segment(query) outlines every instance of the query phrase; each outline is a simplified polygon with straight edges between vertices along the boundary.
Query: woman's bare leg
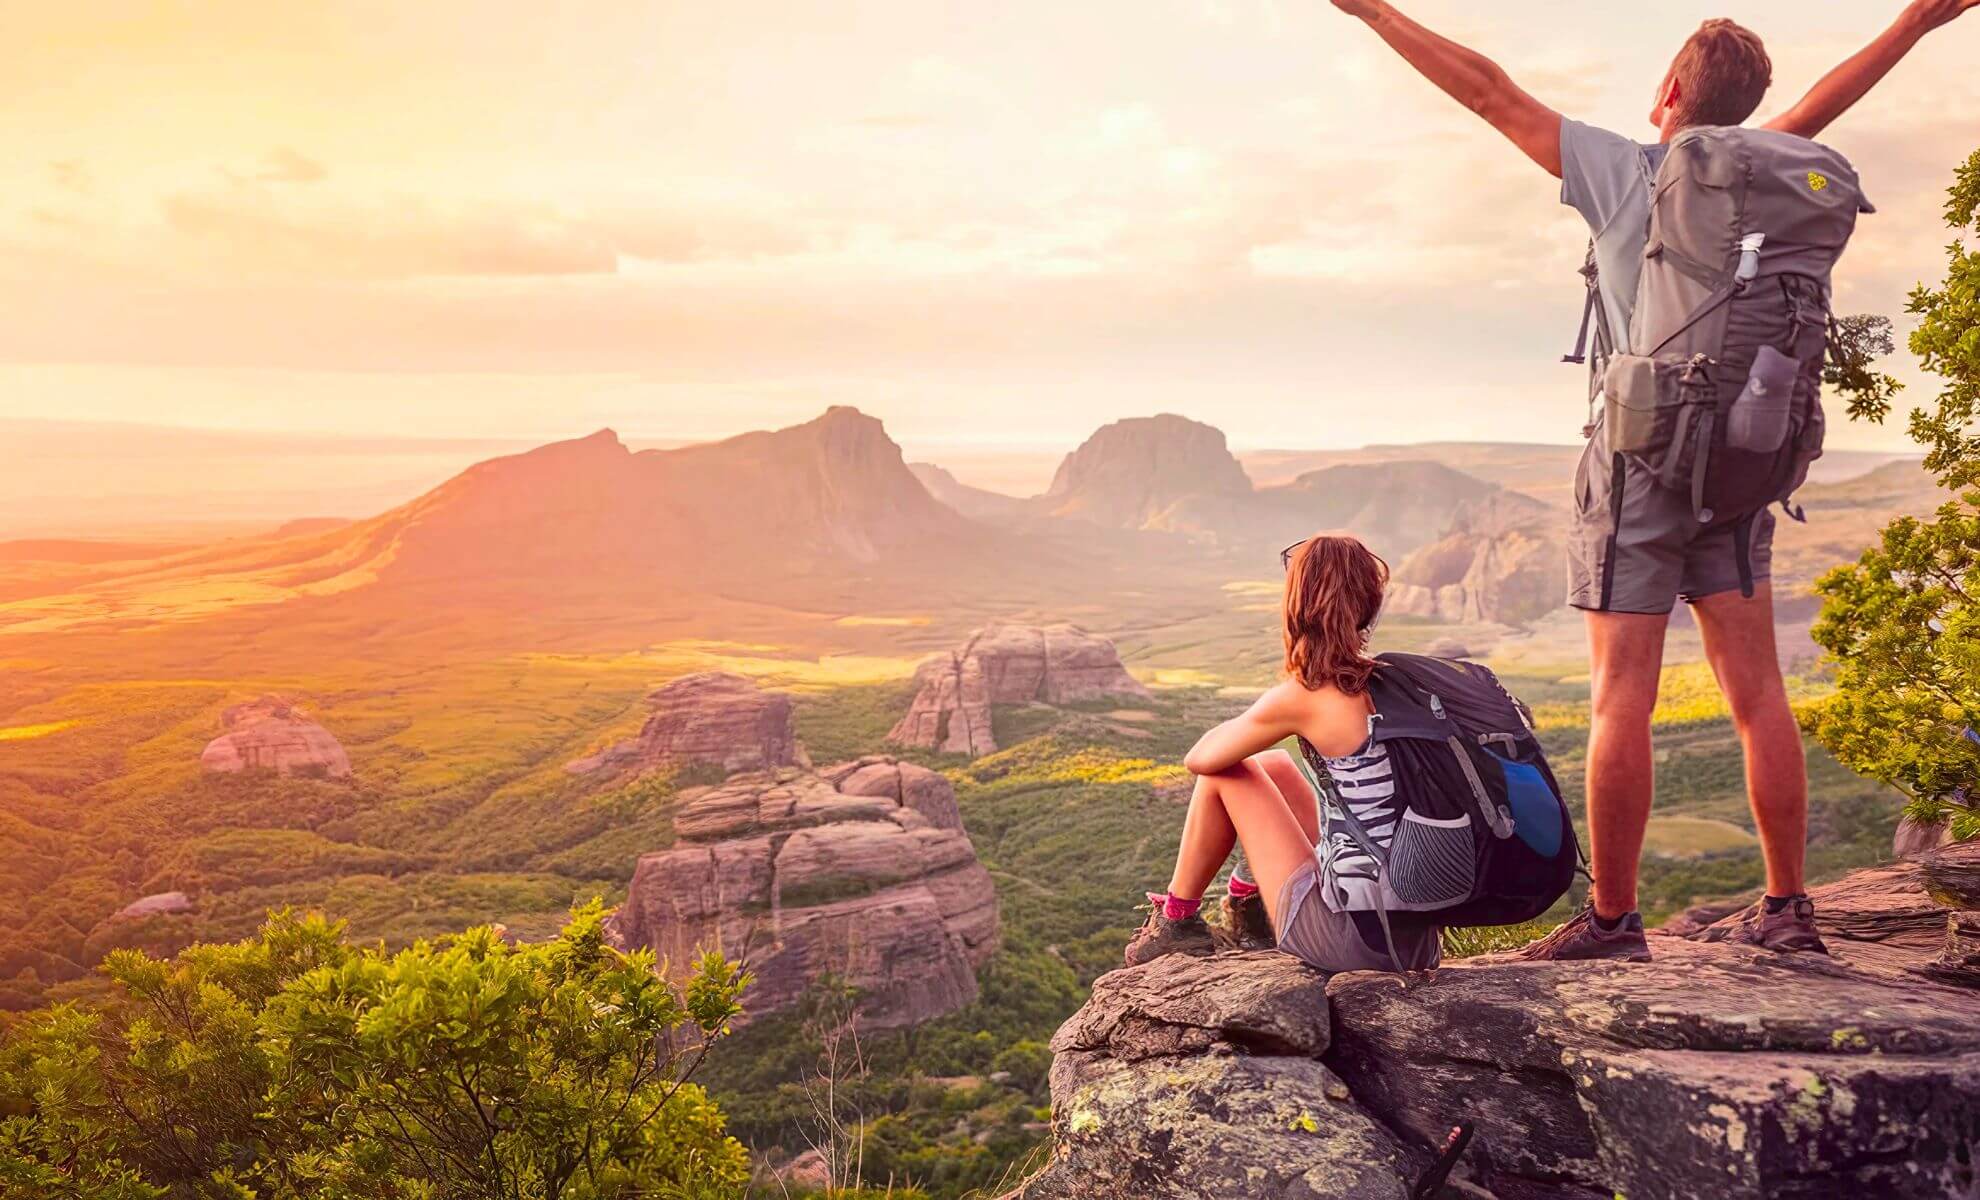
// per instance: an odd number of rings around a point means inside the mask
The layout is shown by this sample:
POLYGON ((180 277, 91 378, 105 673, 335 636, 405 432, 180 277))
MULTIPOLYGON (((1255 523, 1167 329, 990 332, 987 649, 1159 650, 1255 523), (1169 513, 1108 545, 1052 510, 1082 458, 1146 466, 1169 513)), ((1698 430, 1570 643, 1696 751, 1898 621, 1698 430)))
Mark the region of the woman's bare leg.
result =
POLYGON ((1318 846, 1320 839, 1319 795, 1291 754, 1287 751, 1274 749, 1254 757, 1286 800, 1292 814, 1299 824, 1310 846, 1318 846))
POLYGON ((1280 921, 1277 907, 1281 890, 1293 872, 1312 858, 1314 843, 1266 766, 1257 756, 1223 772, 1198 777, 1185 823, 1175 871, 1167 894, 1183 900, 1200 899, 1238 842, 1242 843, 1275 929, 1280 921))

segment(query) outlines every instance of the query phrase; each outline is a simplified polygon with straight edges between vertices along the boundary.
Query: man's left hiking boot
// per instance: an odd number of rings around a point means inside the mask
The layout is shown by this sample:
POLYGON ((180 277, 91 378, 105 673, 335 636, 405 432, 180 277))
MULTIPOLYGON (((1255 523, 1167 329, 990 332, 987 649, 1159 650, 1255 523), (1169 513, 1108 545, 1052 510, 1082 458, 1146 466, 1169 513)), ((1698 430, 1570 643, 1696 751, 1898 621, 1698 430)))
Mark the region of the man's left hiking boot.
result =
POLYGON ((1222 928, 1218 931, 1228 943, 1227 948, 1250 951, 1272 950, 1277 948, 1276 936, 1261 897, 1255 893, 1246 897, 1238 898, 1227 895, 1221 901, 1222 928))
POLYGON ((1172 920, 1166 916, 1160 903, 1155 902, 1146 919, 1127 945, 1124 957, 1126 966, 1136 966, 1170 954, 1183 954, 1207 958, 1217 952, 1215 934, 1199 914, 1172 920))
POLYGON ((1550 934, 1512 953, 1513 958, 1535 961, 1602 960, 1637 962, 1651 962, 1651 954, 1640 914, 1634 911, 1624 914, 1614 928, 1604 928, 1596 917, 1592 905, 1588 905, 1550 934))
POLYGON ((1814 904, 1805 893, 1790 898, 1778 911, 1769 911, 1765 900, 1758 901, 1742 913, 1691 935, 1694 940, 1743 945, 1779 952, 1829 953, 1819 934, 1814 918, 1814 904))

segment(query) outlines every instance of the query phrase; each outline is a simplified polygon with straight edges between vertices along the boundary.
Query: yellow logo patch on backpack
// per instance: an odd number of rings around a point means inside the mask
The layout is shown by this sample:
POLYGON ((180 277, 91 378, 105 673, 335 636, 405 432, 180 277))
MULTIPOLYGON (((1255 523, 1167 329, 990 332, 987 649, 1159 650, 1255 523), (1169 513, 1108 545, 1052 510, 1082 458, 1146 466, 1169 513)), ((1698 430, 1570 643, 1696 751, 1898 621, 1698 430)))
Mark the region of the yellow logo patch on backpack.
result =
POLYGON ((1825 190, 1829 185, 1829 179, 1824 175, 1814 170, 1807 173, 1807 181, 1812 191, 1819 192, 1825 190))

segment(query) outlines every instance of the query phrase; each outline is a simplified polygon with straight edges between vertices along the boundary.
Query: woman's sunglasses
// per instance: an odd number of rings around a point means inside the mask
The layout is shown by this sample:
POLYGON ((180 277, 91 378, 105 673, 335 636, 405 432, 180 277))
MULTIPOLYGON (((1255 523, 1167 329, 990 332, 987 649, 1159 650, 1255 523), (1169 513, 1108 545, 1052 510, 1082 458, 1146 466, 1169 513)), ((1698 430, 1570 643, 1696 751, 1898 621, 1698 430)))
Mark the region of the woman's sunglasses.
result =
POLYGON ((1282 571, 1290 571, 1290 560, 1294 553, 1304 546, 1309 539, 1303 539, 1283 549, 1280 553, 1282 571))

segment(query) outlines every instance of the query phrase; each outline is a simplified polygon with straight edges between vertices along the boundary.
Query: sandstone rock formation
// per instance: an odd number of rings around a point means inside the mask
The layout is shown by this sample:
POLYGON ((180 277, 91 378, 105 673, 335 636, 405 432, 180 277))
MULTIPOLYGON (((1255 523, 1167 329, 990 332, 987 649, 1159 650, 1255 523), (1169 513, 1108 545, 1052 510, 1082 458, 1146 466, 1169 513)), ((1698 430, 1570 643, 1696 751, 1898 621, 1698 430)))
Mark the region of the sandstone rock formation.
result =
POLYGON ((1523 624, 1563 605, 1567 591, 1566 561, 1560 538, 1565 518, 1548 507, 1515 492, 1499 492, 1459 506, 1444 537, 1413 552, 1397 567, 1387 601, 1389 612, 1459 623, 1523 624))
POLYGON ((640 772, 670 765, 707 764, 734 771, 798 764, 801 756, 794 732, 791 700, 786 694, 762 690, 744 676, 720 672, 704 672, 677 679, 648 696, 651 712, 638 734, 595 755, 571 762, 566 769, 577 774, 600 772, 640 772))
POLYGON ((648 946, 679 969, 701 948, 716 948, 747 963, 756 980, 743 999, 749 1015, 789 1009, 821 978, 833 975, 859 990, 861 1022, 875 1028, 913 1025, 967 1005, 977 997, 976 971, 997 948, 998 910, 993 886, 960 823, 953 791, 940 774, 877 756, 815 772, 786 768, 736 776, 719 785, 684 792, 674 822, 677 845, 640 858, 626 899, 607 927, 620 946, 648 946))
POLYGON ((980 756, 997 749, 990 719, 992 706, 1038 702, 1056 704, 1112 697, 1146 699, 1149 691, 1126 672, 1111 641, 1068 625, 1035 626, 994 624, 976 632, 958 650, 923 660, 916 672, 917 690, 908 711, 887 736, 894 743, 980 756))
POLYGON ((305 774, 346 777, 352 774, 348 756, 336 737, 282 697, 266 696, 227 708, 222 715, 223 734, 207 744, 200 757, 201 769, 222 774, 267 768, 282 775, 305 774))
POLYGON ((1874 1196, 1897 1200, 1980 1195, 1980 994, 1947 959, 1979 950, 1980 847, 1954 846, 1916 862, 1862 873, 1814 893, 1834 958, 1773 954, 1669 936, 1656 939, 1650 965, 1472 960, 1410 977, 1364 972, 1326 978, 1279 954, 1227 954, 1208 960, 1168 958, 1101 978, 1090 1001, 1053 1039, 1054 1155, 1047 1166, 1012 1195, 1029 1200, 1134 1200, 1202 1196, 1399 1199, 1453 1123, 1470 1120, 1478 1133, 1449 1195, 1517 1200, 1731 1200, 1874 1196))
POLYGON ((1169 413, 1151 417, 1126 419, 1102 427, 1063 460, 1040 503, 1051 515, 1078 518, 1113 527, 1139 528, 1187 496, 1250 496, 1254 485, 1227 447, 1224 434, 1213 427, 1169 413))

